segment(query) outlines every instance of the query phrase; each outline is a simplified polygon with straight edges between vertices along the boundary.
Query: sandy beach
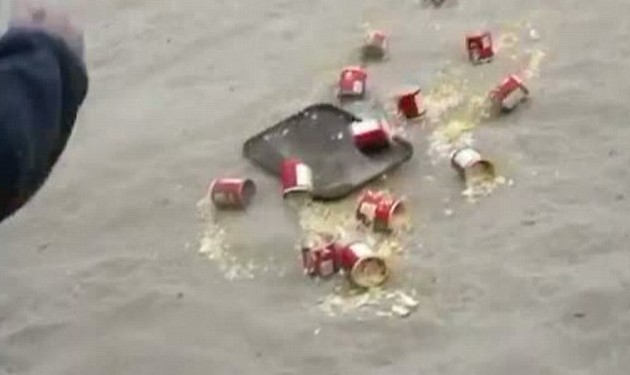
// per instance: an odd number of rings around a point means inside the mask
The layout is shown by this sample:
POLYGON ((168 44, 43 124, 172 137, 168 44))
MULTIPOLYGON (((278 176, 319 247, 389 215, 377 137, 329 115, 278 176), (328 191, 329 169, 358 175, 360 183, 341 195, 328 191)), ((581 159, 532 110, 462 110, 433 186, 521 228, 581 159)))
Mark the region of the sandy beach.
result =
POLYGON ((436 9, 420 1, 334 0, 150 0, 74 0, 85 24, 91 88, 68 147, 45 187, 24 210, 0 226, 0 374, 42 375, 366 374, 525 375, 626 375, 630 364, 630 287, 629 220, 630 153, 627 149, 630 87, 625 81, 630 72, 629 1, 613 0, 605 2, 488 0, 458 0, 436 9), (391 35, 389 60, 369 66, 371 96, 387 101, 392 90, 404 84, 420 84, 427 95, 428 119, 407 129, 416 151, 413 159, 377 184, 407 198, 412 229, 385 243, 397 254, 392 280, 381 289, 359 296, 341 296, 342 278, 317 283, 303 276, 294 246, 304 227, 316 225, 325 211, 328 216, 321 225, 335 227, 346 224, 355 199, 298 209, 283 202, 278 181, 241 157, 243 141, 311 103, 330 101, 339 68, 354 62, 366 28, 384 29, 391 35), (487 196, 469 200, 446 155, 457 142, 472 143, 495 161, 504 180, 487 196), (212 177, 240 174, 257 180, 258 193, 247 213, 214 214, 202 200, 212 177), (477 102, 508 73, 523 74, 531 91, 531 100, 501 120, 479 120, 477 102), (499 48, 494 63, 476 67, 467 63, 463 35, 479 28, 491 29, 499 48), (413 297, 419 304, 406 319, 391 312, 403 295, 413 297))

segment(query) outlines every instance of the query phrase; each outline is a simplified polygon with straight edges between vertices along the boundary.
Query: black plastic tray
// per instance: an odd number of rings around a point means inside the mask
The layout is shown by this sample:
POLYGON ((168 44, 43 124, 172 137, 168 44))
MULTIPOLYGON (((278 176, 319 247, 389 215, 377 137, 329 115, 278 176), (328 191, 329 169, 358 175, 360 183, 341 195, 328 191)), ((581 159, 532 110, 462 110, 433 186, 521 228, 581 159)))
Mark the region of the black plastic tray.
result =
POLYGON ((367 155, 361 152, 355 147, 350 130, 351 123, 360 119, 354 115, 330 104, 315 104, 284 120, 247 140, 243 147, 244 156, 272 174, 279 176, 282 160, 288 157, 295 157, 300 159, 312 169, 314 190, 313 198, 324 200, 331 200, 343 198, 370 181, 391 170, 412 157, 413 149, 411 144, 401 139, 396 139, 392 146, 385 150, 375 154, 367 155))

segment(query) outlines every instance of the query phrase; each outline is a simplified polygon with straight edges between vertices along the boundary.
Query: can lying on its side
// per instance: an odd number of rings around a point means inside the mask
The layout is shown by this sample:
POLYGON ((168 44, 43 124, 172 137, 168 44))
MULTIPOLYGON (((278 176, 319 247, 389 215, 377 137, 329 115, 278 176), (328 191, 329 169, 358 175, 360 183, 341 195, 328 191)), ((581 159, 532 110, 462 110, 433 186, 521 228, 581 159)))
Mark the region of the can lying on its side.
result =
POLYGON ((376 192, 371 190, 367 190, 360 195, 355 214, 356 218, 364 224, 372 227, 374 231, 381 232, 388 232, 397 228, 397 219, 401 218, 404 211, 403 200, 389 196, 382 192, 376 192))
POLYGON ((237 178, 218 178, 211 183, 208 194, 211 200, 217 208, 224 209, 245 209, 250 203, 256 192, 256 187, 253 181, 249 179, 237 178))
POLYGON ((388 123, 385 119, 366 119, 361 121, 355 122, 351 125, 351 130, 354 142, 357 148, 363 152, 367 153, 379 151, 389 147, 390 145, 392 136, 391 129, 388 123))
POLYGON ((529 96, 529 90, 518 76, 514 75, 510 75, 502 81, 500 85, 490 92, 490 98, 496 110, 503 112, 509 112, 516 108, 518 104, 526 100, 529 96))
POLYGON ((457 171, 461 178, 468 184, 473 184, 484 181, 493 180, 496 176, 495 167, 490 161, 483 159, 480 153, 476 150, 470 147, 467 147, 454 151, 451 157, 451 164, 457 171))
POLYGON ((398 112, 403 115, 406 119, 411 120, 418 118, 422 116, 427 112, 424 106, 420 87, 415 87, 415 86, 400 90, 396 97, 398 112))
POLYGON ((386 56, 387 52, 387 35, 382 31, 374 30, 376 31, 371 31, 367 34, 366 39, 362 48, 362 58, 365 60, 378 60, 382 59, 386 56))
POLYGON ((331 234, 325 233, 309 232, 304 235, 300 242, 301 257, 304 274, 313 277, 326 278, 336 274, 339 270, 338 256, 335 244, 337 237, 331 234))
POLYGON ((338 246, 340 267, 348 277, 351 282, 360 287, 367 288, 380 286, 386 281, 389 276, 389 269, 385 259, 374 252, 373 249, 363 242, 354 242, 344 246, 338 246))
POLYGON ((309 166, 303 163, 300 159, 294 158, 290 158, 283 160, 281 168, 282 189, 283 197, 287 198, 291 195, 298 193, 305 194, 310 194, 313 189, 313 177, 312 172, 309 166))

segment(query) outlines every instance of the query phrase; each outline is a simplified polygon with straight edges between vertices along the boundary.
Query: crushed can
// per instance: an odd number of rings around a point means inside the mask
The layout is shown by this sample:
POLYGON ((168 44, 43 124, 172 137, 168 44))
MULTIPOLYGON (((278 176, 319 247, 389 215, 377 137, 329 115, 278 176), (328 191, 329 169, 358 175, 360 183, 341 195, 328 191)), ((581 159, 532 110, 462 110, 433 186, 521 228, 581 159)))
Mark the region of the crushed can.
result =
POLYGON ((355 213, 355 217, 366 226, 371 226, 375 232, 390 232, 399 226, 398 219, 400 219, 404 213, 404 207, 403 200, 392 197, 384 193, 371 190, 367 190, 360 195, 355 213))
POLYGON ((300 248, 303 271, 305 275, 312 277, 327 278, 335 274, 339 271, 339 264, 337 250, 335 246, 336 236, 325 233, 309 232, 300 240, 300 248))
POLYGON ((426 109, 424 106, 420 87, 412 87, 406 88, 400 91, 396 98, 397 102, 397 106, 398 112, 404 116, 408 120, 416 119, 422 116, 426 113, 426 109))
POLYGON ((388 42, 387 35, 382 31, 370 31, 367 35, 364 43, 362 49, 362 58, 365 60, 378 60, 382 59, 386 56, 387 52, 387 46, 388 42))
POLYGON ((239 178, 219 178, 214 180, 213 180, 209 188, 209 197, 216 207, 222 209, 245 209, 250 203, 256 192, 256 187, 253 181, 249 179, 239 178))
POLYGON ((503 112, 507 112, 511 111, 520 103, 526 100, 529 95, 529 90, 518 76, 514 75, 510 75, 504 79, 498 87, 491 91, 490 98, 496 110, 503 112))
POLYGON ((298 193, 307 194, 311 193, 313 189, 313 177, 311 168, 299 159, 295 158, 290 158, 283 160, 281 168, 282 191, 285 198, 298 193))
POLYGON ((389 268, 384 258, 374 252, 370 246, 362 242, 354 242, 347 245, 339 246, 339 257, 340 267, 351 282, 355 285, 364 288, 368 288, 377 287, 385 283, 389 276, 389 268))
POLYGON ((453 167, 467 184, 473 184, 480 181, 494 180, 496 176, 495 167, 490 161, 483 159, 480 153, 476 149, 469 147, 464 147, 453 152, 451 156, 451 163, 453 167))
POLYGON ((364 152, 370 152, 379 151, 386 148, 390 145, 392 138, 392 133, 391 128, 386 119, 363 119, 365 120, 353 122, 351 125, 351 132, 355 146, 360 150, 364 152))
POLYGON ((494 51, 491 33, 488 31, 480 32, 470 34, 466 36, 466 45, 470 61, 474 64, 479 64, 491 62, 494 56, 494 51))
POLYGON ((365 97, 368 74, 361 66, 348 66, 342 70, 339 81, 338 94, 339 98, 360 98, 365 97))

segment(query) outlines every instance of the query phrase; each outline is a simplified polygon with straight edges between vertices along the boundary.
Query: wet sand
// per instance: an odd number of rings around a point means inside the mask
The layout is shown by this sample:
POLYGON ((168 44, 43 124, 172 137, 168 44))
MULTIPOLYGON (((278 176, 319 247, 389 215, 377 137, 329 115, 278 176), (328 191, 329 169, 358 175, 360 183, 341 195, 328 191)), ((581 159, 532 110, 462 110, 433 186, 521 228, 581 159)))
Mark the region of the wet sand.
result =
MULTIPOLYGON (((153 374, 458 374, 625 375, 630 367, 630 277, 627 221, 630 154, 627 149, 629 48, 628 2, 617 0, 604 3, 566 1, 466 0, 435 10, 416 1, 249 0, 231 1, 104 0, 84 5, 92 88, 68 148, 47 184, 26 209, 0 227, 0 374, 153 374), (391 33, 391 60, 370 67, 373 95, 383 97, 400 84, 419 83, 431 98, 430 122, 410 128, 416 157, 381 184, 408 198, 414 230, 401 236, 403 247, 394 277, 383 292, 403 290, 421 303, 407 319, 377 315, 370 305, 331 315, 322 307, 340 281, 316 284, 302 275, 293 246, 300 233, 300 215, 281 201, 278 182, 241 158, 242 141, 310 103, 328 100, 339 67, 354 60, 366 26, 382 28, 391 33), (229 247, 212 259, 200 252, 206 233, 218 231, 201 218, 198 204, 213 177, 226 174, 247 175, 257 180, 259 193, 247 215, 229 214, 215 218, 229 247), (471 141, 496 161, 503 177, 511 181, 471 204, 446 158, 444 141, 471 141), (527 75, 533 100, 500 121, 481 121, 465 107, 514 69, 527 75), (484 26, 504 36, 496 62, 471 68, 462 50, 464 32, 484 26), (538 42, 529 37, 532 28, 540 34, 538 42)), ((341 216, 350 201, 330 208, 341 216)))

